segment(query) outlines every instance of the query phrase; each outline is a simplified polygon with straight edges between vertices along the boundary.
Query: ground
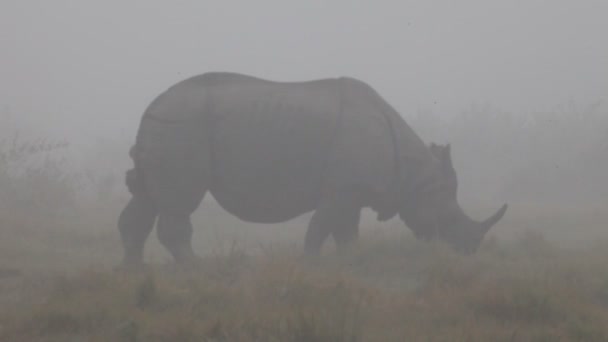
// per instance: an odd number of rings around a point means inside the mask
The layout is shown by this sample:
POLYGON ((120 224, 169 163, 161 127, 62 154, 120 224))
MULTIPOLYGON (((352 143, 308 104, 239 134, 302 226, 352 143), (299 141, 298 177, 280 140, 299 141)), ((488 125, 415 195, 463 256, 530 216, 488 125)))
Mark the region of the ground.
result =
MULTIPOLYGON (((602 207, 579 209, 553 206, 512 203, 506 216, 489 235, 476 256, 459 256, 442 244, 417 242, 398 220, 383 224, 374 222, 370 213, 364 215, 361 240, 350 250, 338 255, 332 243, 326 244, 322 258, 311 260, 302 258, 302 244, 306 223, 305 218, 273 226, 245 224, 227 215, 211 203, 197 213, 195 219, 195 250, 204 256, 199 268, 185 270, 174 266, 153 235, 146 249, 147 269, 137 272, 114 270, 122 255, 115 220, 124 198, 95 207, 77 208, 53 216, 32 214, 14 210, 0 215, 0 341, 608 341, 608 214, 602 207)), ((476 208, 475 218, 492 208, 476 208)))

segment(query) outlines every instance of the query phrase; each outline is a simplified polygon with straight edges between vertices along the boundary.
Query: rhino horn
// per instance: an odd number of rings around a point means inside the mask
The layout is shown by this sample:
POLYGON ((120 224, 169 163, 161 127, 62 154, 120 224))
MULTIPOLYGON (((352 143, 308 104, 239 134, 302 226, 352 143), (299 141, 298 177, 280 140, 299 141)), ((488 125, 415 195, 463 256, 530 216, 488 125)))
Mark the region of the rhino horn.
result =
POLYGON ((480 225, 481 229, 484 234, 488 232, 490 228, 500 220, 504 215, 509 205, 505 204, 496 212, 496 213, 484 221, 480 223, 480 225))

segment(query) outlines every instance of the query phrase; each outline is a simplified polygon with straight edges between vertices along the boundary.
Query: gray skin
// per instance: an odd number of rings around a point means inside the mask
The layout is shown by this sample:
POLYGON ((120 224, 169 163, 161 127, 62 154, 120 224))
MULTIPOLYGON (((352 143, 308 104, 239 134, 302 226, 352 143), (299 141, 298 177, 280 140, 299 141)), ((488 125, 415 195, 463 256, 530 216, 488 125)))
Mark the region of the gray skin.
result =
POLYGON ((278 83, 232 73, 207 73, 177 83, 155 99, 143 114, 135 145, 130 151, 135 167, 127 172, 127 185, 133 196, 120 216, 118 224, 125 252, 124 266, 139 266, 143 261, 144 244, 156 221, 158 238, 179 264, 198 260, 191 247, 192 227, 190 217, 208 191, 226 211, 247 222, 274 223, 287 221, 307 212, 314 211, 305 239, 305 253, 317 256, 325 239, 332 234, 340 250, 357 237, 361 209, 368 206, 378 213, 378 220, 387 220, 397 215, 422 239, 443 239, 461 252, 475 252, 486 232, 505 214, 506 205, 484 222, 475 222, 464 214, 456 200, 457 181, 450 157, 450 146, 426 146, 396 111, 369 86, 352 78, 328 79, 296 83, 278 83))

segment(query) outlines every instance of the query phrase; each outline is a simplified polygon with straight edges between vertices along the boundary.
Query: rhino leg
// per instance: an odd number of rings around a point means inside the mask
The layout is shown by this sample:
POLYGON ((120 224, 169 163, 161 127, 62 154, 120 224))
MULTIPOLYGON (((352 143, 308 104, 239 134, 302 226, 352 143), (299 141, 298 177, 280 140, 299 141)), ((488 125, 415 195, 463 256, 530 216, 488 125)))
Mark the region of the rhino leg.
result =
POLYGON ((355 201, 353 196, 339 195, 326 200, 322 200, 312 217, 306 234, 305 243, 305 254, 312 256, 319 255, 323 243, 330 234, 333 234, 335 241, 340 249, 357 236, 361 206, 355 201))
POLYGON ((138 195, 134 195, 122 212, 119 216, 118 225, 124 250, 123 266, 129 268, 133 267, 137 268, 143 264, 143 253, 145 241, 153 228, 157 213, 156 209, 152 202, 144 196, 138 195))
POLYGON ((159 217, 157 229, 157 235, 160 242, 171 254, 176 261, 181 264, 191 264, 196 263, 199 259, 194 252, 192 248, 191 242, 193 231, 189 213, 161 213, 159 217))
POLYGON ((342 218, 344 222, 340 225, 336 225, 332 231, 332 235, 339 251, 343 251, 348 245, 357 240, 359 232, 360 213, 360 209, 357 209, 356 212, 351 212, 347 214, 342 218))
POLYGON ((150 173, 150 188, 158 208, 157 236, 162 245, 166 248, 177 262, 181 264, 188 264, 195 263, 199 259, 193 251, 191 243, 193 231, 190 216, 199 206, 207 190, 207 173, 198 168, 186 168, 187 172, 159 173, 155 170, 150 173))
POLYGON ((149 152, 147 159, 143 158, 141 162, 145 171, 146 179, 146 188, 158 209, 157 236, 160 242, 170 253, 177 263, 184 264, 195 263, 199 259, 193 251, 191 243, 193 231, 190 216, 199 206, 210 185, 210 154, 208 146, 198 140, 205 140, 197 135, 195 140, 187 132, 178 131, 172 138, 171 142, 163 145, 153 145, 162 150, 149 152), (185 142, 173 140, 178 139, 185 139, 185 142))
POLYGON ((175 177, 166 177, 155 179, 155 184, 151 186, 153 190, 155 201, 158 207, 159 215, 157 226, 157 235, 160 242, 170 253, 177 262, 181 264, 188 264, 195 263, 199 259, 193 251, 191 243, 193 231, 190 216, 199 206, 207 190, 206 183, 206 177, 200 173, 192 172, 181 174, 183 178, 178 181, 175 177))

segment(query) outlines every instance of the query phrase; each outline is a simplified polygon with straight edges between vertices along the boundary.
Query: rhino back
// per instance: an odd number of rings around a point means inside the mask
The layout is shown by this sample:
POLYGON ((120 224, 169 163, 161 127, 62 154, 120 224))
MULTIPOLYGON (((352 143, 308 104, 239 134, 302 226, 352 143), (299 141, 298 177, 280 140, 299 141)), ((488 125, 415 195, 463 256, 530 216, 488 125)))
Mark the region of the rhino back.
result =
POLYGON ((157 160, 170 159, 172 165, 182 165, 180 158, 196 165, 195 170, 205 169, 210 175, 210 191, 222 206, 235 215, 247 221, 260 222, 280 222, 312 210, 324 192, 350 188, 362 189, 367 195, 365 204, 379 209, 394 211, 404 158, 425 146, 403 120, 372 88, 361 82, 351 79, 331 79, 294 83, 272 82, 237 74, 213 73, 194 77, 179 83, 160 95, 146 110, 139 130, 136 155, 152 167, 157 160))
POLYGON ((340 99, 338 85, 331 80, 310 83, 290 84, 259 82, 231 83, 213 87, 210 93, 213 125, 212 148, 213 180, 211 190, 213 195, 224 208, 245 220, 260 222, 279 222, 314 209, 320 194, 331 146, 340 115, 340 99))

